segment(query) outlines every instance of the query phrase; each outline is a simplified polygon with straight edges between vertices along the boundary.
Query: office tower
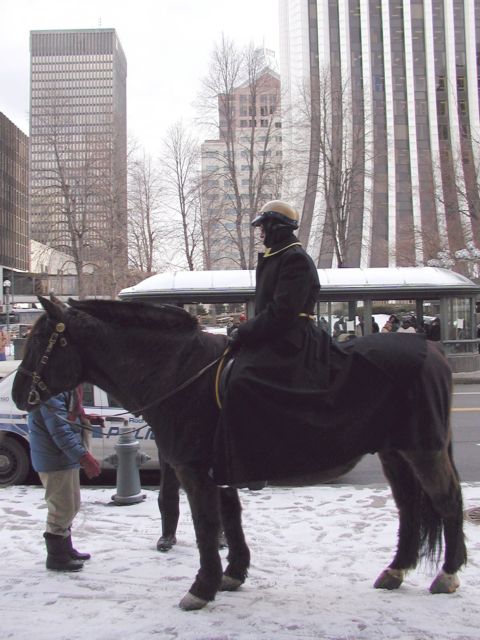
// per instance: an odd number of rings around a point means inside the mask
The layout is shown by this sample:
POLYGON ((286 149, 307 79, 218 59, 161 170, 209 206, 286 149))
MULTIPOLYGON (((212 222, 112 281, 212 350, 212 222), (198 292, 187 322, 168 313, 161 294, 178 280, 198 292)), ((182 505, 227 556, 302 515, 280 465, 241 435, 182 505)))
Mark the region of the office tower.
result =
POLYGON ((303 147, 304 171, 290 177, 288 188, 304 213, 300 235, 317 258, 319 266, 392 266, 433 264, 452 261, 457 252, 475 250, 475 238, 479 238, 480 210, 478 174, 480 130, 477 51, 480 45, 480 1, 471 0, 280 0, 281 61, 284 113, 284 155, 295 155, 303 147), (308 106, 309 126, 305 128, 304 105, 308 106))
POLYGON ((12 280, 10 271, 27 271, 29 267, 28 203, 28 137, 2 113, 0 113, 0 274, 2 283, 5 279, 12 280))
POLYGON ((31 238, 72 256, 79 275, 79 295, 96 294, 114 295, 122 286, 127 267, 126 111, 126 59, 115 29, 31 31, 31 62, 30 131, 31 147, 31 238), (84 274, 93 265, 96 275, 89 278, 84 274))
POLYGON ((273 52, 257 50, 258 58, 254 58, 250 68, 249 79, 239 83, 218 96, 219 139, 205 141, 201 147, 202 199, 202 222, 204 250, 204 266, 208 269, 240 269, 253 268, 256 262, 257 247, 251 222, 265 202, 280 197, 282 166, 282 148, 280 77, 267 63, 272 60, 273 52))

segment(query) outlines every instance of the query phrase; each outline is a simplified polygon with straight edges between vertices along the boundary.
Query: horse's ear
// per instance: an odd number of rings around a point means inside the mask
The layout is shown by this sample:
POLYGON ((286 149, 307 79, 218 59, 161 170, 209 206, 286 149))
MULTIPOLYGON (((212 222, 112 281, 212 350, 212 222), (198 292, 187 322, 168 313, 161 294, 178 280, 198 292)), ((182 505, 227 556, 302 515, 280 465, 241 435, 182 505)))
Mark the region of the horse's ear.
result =
POLYGON ((66 305, 58 298, 52 293, 50 293, 49 298, 50 296, 50 301, 59 306, 65 309, 66 309, 66 305))
POLYGON ((45 297, 39 296, 38 295, 38 299, 40 303, 49 316, 51 318, 56 321, 59 321, 63 319, 63 306, 59 305, 45 297))
POLYGON ((68 301, 69 306, 74 307, 76 307, 78 301, 70 297, 69 296, 68 301))

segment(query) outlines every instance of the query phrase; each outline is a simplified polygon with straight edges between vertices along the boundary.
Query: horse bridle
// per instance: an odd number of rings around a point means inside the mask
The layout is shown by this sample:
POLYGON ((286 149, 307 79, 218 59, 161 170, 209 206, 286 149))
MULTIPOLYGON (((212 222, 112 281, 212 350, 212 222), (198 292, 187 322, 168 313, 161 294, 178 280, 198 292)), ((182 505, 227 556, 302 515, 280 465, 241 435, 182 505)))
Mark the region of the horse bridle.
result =
POLYGON ((64 335, 66 327, 63 322, 58 322, 55 326, 55 328, 50 337, 44 353, 40 359, 38 364, 34 372, 31 372, 20 366, 19 371, 31 377, 32 381, 31 387, 27 399, 28 404, 34 406, 42 402, 39 390, 45 392, 50 393, 49 389, 41 377, 41 372, 46 365, 53 350, 58 341, 62 347, 67 346, 67 341, 64 335))
MULTIPOLYGON (((18 370, 32 378, 32 384, 27 399, 28 404, 34 406, 41 403, 41 397, 37 388, 44 392, 51 393, 45 383, 42 379, 40 374, 42 370, 46 365, 53 350, 59 339, 62 347, 67 346, 67 341, 64 335, 67 326, 62 322, 58 322, 50 337, 44 353, 40 359, 35 371, 31 372, 20 366, 18 370)), ((199 378, 217 363, 224 361, 230 349, 228 345, 224 352, 193 375, 177 387, 145 406, 133 411, 134 415, 143 413, 146 410, 164 401, 187 387, 199 378)), ((117 417, 124 415, 130 412, 126 411, 117 415, 117 417)))

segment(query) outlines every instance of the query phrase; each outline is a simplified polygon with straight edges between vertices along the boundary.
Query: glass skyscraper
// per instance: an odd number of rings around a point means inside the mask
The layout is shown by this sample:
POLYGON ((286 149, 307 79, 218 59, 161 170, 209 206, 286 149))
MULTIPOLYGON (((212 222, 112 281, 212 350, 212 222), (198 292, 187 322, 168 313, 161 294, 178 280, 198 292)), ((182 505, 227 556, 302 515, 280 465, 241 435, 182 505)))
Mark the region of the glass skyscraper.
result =
POLYGON ((31 199, 31 238, 68 254, 80 264, 93 266, 97 275, 97 283, 111 293, 118 291, 127 266, 126 78, 127 74, 126 58, 114 29, 32 31, 30 35, 31 67, 30 121, 31 199))

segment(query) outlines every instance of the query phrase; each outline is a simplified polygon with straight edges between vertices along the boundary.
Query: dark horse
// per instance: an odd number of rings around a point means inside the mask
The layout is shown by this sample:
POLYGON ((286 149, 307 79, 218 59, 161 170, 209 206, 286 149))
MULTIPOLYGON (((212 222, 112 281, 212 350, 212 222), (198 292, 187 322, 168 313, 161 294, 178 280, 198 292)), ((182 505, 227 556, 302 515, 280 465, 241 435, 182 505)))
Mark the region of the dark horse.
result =
MULTIPOLYGON (((35 404, 87 380, 113 394, 131 412, 140 410, 156 434, 157 443, 174 470, 189 499, 200 557, 200 568, 192 585, 179 604, 185 610, 199 609, 215 598, 217 590, 236 590, 246 580, 250 557, 241 524, 241 507, 236 488, 218 487, 209 474, 218 412, 213 389, 215 372, 213 367, 186 388, 183 383, 223 353, 227 337, 203 332, 194 317, 175 307, 155 307, 147 304, 106 301, 70 301, 70 308, 54 300, 40 298, 47 313, 38 320, 29 336, 25 356, 14 380, 13 399, 21 410, 29 410, 35 404), (228 565, 223 573, 217 543, 221 520, 228 544, 228 565)), ((406 451, 382 446, 377 449, 399 511, 398 546, 393 560, 374 582, 377 588, 394 589, 400 586, 407 570, 415 567, 421 556, 438 561, 444 537, 445 547, 444 564, 429 589, 434 593, 452 593, 460 585, 456 573, 466 561, 461 489, 452 457, 449 420, 451 373, 443 355, 429 343, 421 375, 414 385, 429 384, 434 391, 434 405, 416 407, 423 419, 432 413, 432 420, 442 416, 443 446, 429 449, 420 444, 406 451)), ((424 401, 416 388, 414 398, 424 401)), ((382 337, 378 335, 378 348, 382 349, 382 337)))

